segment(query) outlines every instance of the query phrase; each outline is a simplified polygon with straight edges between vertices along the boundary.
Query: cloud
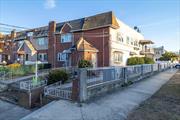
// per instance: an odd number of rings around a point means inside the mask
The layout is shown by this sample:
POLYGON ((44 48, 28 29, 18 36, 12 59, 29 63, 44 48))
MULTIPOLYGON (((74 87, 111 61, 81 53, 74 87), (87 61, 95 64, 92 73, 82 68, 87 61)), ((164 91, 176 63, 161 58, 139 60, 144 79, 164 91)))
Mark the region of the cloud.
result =
POLYGON ((45 7, 47 9, 51 9, 56 7, 56 5, 55 0, 45 0, 44 8, 45 7))

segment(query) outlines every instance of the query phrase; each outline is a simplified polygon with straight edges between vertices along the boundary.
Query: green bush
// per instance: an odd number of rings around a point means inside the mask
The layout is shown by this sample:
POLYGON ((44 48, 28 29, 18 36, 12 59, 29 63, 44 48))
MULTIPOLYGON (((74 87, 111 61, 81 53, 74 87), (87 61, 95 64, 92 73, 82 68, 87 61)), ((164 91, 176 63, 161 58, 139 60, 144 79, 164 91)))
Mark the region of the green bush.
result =
POLYGON ((50 69, 51 68, 51 64, 47 63, 43 64, 38 64, 38 68, 39 70, 44 69, 50 69))
POLYGON ((92 63, 90 61, 86 60, 80 60, 78 64, 79 69, 80 68, 83 68, 92 67, 92 63))
POLYGON ((7 67, 1 66, 0 68, 0 72, 5 72, 3 71, 8 72, 9 71, 7 67))
POLYGON ((155 63, 153 59, 146 57, 130 57, 132 58, 128 58, 127 63, 127 65, 133 65, 146 64, 154 64, 155 63))
POLYGON ((132 58, 128 58, 127 63, 127 65, 133 65, 144 64, 144 59, 141 57, 130 57, 132 58))
POLYGON ((47 76, 48 80, 48 85, 51 84, 56 83, 54 82, 62 81, 62 83, 63 83, 68 80, 68 73, 66 71, 62 70, 52 70, 51 72, 50 70, 48 77, 47 76))
POLYGON ((153 59, 152 58, 144 57, 144 60, 145 64, 154 64, 155 63, 153 59))
POLYGON ((8 68, 8 71, 12 72, 13 76, 25 76, 26 75, 35 73, 35 66, 33 65, 23 65, 23 66, 12 68, 8 68))

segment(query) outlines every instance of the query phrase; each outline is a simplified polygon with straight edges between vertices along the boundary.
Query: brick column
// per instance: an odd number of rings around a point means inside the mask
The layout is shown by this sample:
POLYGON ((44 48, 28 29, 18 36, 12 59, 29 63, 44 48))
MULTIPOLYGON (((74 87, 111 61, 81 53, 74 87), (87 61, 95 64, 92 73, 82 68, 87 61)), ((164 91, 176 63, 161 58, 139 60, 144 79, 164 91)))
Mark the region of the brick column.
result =
POLYGON ((74 79, 72 83, 72 96, 71 96, 73 101, 75 102, 79 100, 79 79, 74 79))
POLYGON ((55 21, 51 21, 52 22, 49 22, 48 37, 48 62, 53 66, 51 67, 55 67, 56 59, 56 47, 55 45, 56 41, 55 43, 56 39, 55 37, 56 27, 56 22, 55 21))

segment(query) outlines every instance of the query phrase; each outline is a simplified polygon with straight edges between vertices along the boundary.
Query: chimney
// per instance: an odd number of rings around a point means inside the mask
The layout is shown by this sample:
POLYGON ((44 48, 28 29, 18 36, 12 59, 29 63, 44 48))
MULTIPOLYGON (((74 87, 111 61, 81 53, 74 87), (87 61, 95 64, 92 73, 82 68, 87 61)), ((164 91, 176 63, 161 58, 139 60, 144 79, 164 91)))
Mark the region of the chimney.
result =
POLYGON ((51 33, 54 33, 56 29, 56 22, 54 21, 50 21, 49 24, 49 36, 53 34, 51 33))
POLYGON ((15 29, 11 31, 11 39, 13 39, 17 36, 16 35, 15 29))
POLYGON ((48 35, 48 62, 52 65, 53 69, 55 67, 56 59, 56 45, 55 47, 56 43, 55 45, 56 41, 55 33, 56 31, 56 22, 55 21, 51 21, 50 23, 49 21, 48 35))

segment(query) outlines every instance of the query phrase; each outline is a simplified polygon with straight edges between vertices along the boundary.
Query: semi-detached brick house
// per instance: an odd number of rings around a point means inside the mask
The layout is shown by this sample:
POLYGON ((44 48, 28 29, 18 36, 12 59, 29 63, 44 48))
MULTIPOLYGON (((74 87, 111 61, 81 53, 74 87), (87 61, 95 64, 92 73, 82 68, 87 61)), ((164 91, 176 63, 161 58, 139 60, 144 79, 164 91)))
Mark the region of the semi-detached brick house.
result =
POLYGON ((144 39, 143 35, 142 35, 119 20, 116 17, 112 12, 107 12, 92 16, 74 20, 58 23, 54 21, 49 22, 48 26, 27 30, 25 31, 17 32, 13 39, 14 45, 15 46, 12 52, 14 57, 13 61, 18 60, 26 64, 36 60, 37 57, 40 62, 46 62, 50 63, 53 67, 70 66, 77 66, 79 60, 83 59, 88 60, 92 62, 94 67, 99 66, 97 67, 110 66, 122 66, 126 65, 127 58, 134 56, 141 56, 140 51, 144 48, 139 44, 141 40, 145 40, 144 39), (37 56, 35 55, 31 56, 31 52, 35 50, 37 51, 37 56), (31 37, 27 35, 32 34, 31 37))

